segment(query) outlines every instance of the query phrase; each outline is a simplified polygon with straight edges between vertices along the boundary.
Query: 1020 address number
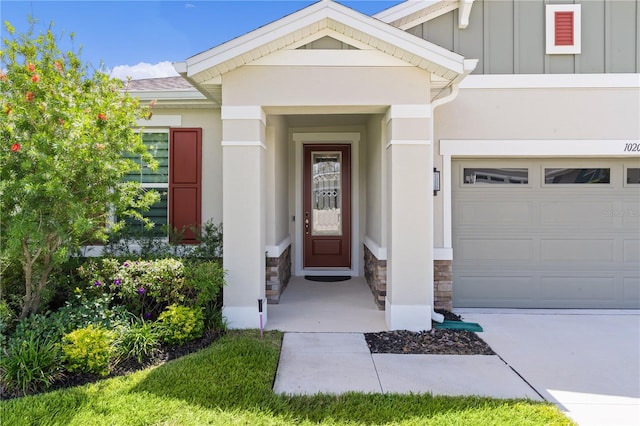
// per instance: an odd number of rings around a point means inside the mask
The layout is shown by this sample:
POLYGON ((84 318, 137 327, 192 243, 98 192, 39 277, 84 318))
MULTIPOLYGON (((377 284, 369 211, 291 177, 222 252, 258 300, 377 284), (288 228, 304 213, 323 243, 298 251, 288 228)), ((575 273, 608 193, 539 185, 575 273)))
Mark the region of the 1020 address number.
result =
POLYGON ((638 143, 626 143, 625 145, 624 152, 640 152, 640 144, 638 143))

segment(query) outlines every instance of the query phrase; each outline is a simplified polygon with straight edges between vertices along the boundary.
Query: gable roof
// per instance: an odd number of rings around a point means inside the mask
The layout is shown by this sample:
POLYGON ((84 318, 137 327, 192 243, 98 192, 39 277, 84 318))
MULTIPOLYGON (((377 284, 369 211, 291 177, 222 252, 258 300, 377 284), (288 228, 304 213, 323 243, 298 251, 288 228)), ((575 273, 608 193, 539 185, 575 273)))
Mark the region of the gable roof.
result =
POLYGON ((463 29, 467 27, 469 23, 469 17, 474 0, 408 0, 404 2, 383 11, 373 16, 373 17, 403 30, 407 30, 437 17, 459 8, 458 18, 459 22, 459 28, 463 29))
POLYGON ((174 64, 175 69, 184 77, 211 99, 219 100, 222 75, 283 49, 292 50, 328 35, 360 49, 378 50, 405 62, 433 73, 440 82, 440 89, 460 80, 474 69, 477 61, 470 61, 455 53, 415 36, 375 18, 363 14, 330 0, 322 0, 308 7, 223 44, 189 58, 184 62, 174 64))

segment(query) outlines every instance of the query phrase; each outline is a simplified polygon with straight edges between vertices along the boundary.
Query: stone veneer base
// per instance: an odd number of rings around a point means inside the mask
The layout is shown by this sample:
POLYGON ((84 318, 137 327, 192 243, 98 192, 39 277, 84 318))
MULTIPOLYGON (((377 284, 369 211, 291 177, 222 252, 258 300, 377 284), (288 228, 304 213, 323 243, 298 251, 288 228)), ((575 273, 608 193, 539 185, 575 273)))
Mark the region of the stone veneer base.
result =
POLYGON ((289 282, 291 275, 291 245, 289 245, 279 257, 267 257, 266 262, 266 275, 265 279, 266 283, 266 292, 267 302, 270 304, 278 304, 281 295, 289 282))
MULTIPOLYGON (((364 245, 364 266, 365 278, 373 294, 376 303, 379 309, 384 310, 386 297, 386 279, 387 267, 386 260, 378 260, 373 253, 364 245)), ((434 308, 451 311, 453 307, 452 300, 452 260, 434 260, 434 308)))

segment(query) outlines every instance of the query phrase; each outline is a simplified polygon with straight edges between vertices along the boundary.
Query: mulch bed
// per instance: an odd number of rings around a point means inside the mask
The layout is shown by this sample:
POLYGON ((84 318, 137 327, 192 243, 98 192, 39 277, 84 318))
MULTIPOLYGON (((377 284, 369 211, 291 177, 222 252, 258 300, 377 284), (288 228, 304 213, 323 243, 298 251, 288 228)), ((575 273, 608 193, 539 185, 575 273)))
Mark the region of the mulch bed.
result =
MULTIPOLYGON (((378 354, 382 353, 403 354, 475 355, 495 355, 494 351, 475 333, 463 330, 437 329, 433 327, 430 331, 414 332, 403 330, 372 333, 365 333, 365 337, 371 353, 378 354)), ((461 321, 459 315, 446 311, 438 311, 449 321, 461 321)))

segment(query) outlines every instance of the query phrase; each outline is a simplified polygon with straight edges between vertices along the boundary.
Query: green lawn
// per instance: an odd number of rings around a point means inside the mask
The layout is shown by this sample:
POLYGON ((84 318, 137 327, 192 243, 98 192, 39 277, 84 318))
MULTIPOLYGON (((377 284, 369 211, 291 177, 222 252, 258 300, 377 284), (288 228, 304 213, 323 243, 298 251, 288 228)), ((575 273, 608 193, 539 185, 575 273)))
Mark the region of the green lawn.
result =
POLYGON ((533 425, 565 425, 573 423, 552 405, 519 400, 503 400, 469 397, 433 397, 428 395, 348 394, 340 396, 286 397, 273 394, 271 390, 278 362, 281 333, 268 332, 262 341, 256 331, 231 332, 207 349, 175 361, 126 376, 101 381, 90 385, 7 401, 0 402, 0 418, 2 425, 231 425, 289 425, 312 424, 339 425, 533 425))

